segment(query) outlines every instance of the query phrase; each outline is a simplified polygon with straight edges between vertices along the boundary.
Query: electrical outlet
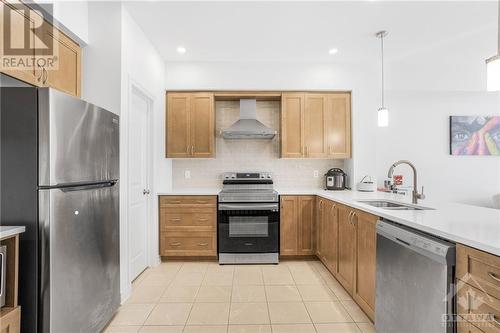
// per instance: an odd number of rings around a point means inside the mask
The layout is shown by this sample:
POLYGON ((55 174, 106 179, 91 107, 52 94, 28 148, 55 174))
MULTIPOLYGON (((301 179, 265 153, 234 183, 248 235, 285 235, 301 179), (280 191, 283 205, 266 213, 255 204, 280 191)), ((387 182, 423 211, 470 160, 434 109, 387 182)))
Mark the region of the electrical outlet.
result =
POLYGON ((191 175, 190 170, 185 170, 184 175, 185 179, 190 179, 191 177, 191 175))
POLYGON ((319 178, 319 171, 318 170, 314 170, 313 173, 313 177, 315 178, 319 178))

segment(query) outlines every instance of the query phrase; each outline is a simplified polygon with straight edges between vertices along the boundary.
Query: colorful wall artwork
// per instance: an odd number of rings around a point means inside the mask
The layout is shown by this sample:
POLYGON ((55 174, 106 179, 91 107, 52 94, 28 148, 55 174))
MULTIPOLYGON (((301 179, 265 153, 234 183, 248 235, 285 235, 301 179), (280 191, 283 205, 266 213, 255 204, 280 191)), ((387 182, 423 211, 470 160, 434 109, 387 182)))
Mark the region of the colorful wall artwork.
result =
POLYGON ((450 116, 450 154, 455 155, 491 155, 500 156, 500 116, 450 116))

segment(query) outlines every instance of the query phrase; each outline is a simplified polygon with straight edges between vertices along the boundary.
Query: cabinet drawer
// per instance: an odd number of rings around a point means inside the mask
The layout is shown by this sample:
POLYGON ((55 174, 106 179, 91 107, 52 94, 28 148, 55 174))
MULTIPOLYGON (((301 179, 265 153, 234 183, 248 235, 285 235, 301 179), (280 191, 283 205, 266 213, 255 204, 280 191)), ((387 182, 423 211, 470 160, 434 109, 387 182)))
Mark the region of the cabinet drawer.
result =
POLYGON ((465 283, 459 281, 457 284, 458 293, 457 304, 458 314, 463 318, 481 330, 487 333, 500 333, 500 300, 497 299, 465 283))
POLYGON ((500 257, 458 244, 457 245, 457 278, 499 299, 500 299, 500 257))
POLYGON ((206 213, 180 213, 170 212, 162 213, 161 220, 161 230, 164 231, 169 228, 176 227, 206 227, 210 228, 215 227, 215 213, 210 211, 206 213))
POLYGON ((207 256, 216 255, 216 242, 215 231, 209 232, 171 231, 173 232, 162 232, 160 238, 161 254, 165 256, 207 256))
POLYGON ((160 196, 160 205, 203 205, 216 207, 217 198, 216 196, 160 196))

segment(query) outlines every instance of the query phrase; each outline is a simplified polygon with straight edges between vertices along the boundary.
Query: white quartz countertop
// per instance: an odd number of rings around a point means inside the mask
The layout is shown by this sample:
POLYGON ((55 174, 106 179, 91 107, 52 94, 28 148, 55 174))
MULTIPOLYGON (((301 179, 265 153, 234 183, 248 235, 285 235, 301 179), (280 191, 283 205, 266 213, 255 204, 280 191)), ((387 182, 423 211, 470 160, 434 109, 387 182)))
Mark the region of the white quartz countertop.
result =
MULTIPOLYGON (((430 210, 388 210, 371 206, 365 203, 358 202, 362 200, 369 200, 386 199, 406 203, 411 203, 411 196, 404 196, 395 194, 379 192, 361 192, 349 190, 339 191, 326 191, 321 189, 307 188, 277 188, 279 195, 315 195, 341 203, 381 217, 451 241, 459 243, 500 256, 500 210, 456 203, 436 202, 430 200, 419 200, 419 206, 434 208, 430 210)), ((160 195, 217 195, 220 189, 215 188, 211 189, 190 189, 174 190, 168 193, 160 193, 160 195)))
POLYGON ((185 188, 183 189, 174 189, 168 192, 159 192, 158 195, 173 195, 171 196, 178 195, 218 195, 221 189, 217 188, 185 188))
POLYGON ((25 227, 23 226, 0 226, 0 239, 6 238, 12 236, 25 232, 25 227))

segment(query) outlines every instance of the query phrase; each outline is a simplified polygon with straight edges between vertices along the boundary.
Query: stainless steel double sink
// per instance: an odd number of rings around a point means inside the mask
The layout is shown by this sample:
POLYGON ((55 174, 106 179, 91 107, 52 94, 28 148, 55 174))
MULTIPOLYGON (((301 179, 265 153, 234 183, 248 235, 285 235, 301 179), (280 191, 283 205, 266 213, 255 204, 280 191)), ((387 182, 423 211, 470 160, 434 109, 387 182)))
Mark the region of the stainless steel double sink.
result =
POLYGON ((375 207, 384 209, 389 210, 433 210, 433 208, 431 208, 415 205, 402 203, 394 201, 388 200, 358 200, 357 202, 369 205, 375 207))

